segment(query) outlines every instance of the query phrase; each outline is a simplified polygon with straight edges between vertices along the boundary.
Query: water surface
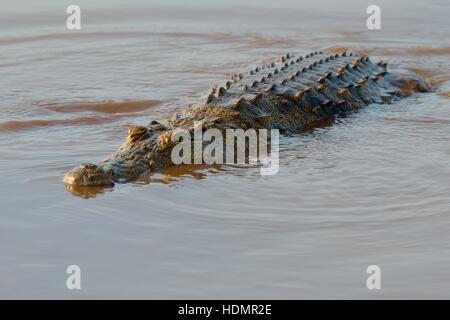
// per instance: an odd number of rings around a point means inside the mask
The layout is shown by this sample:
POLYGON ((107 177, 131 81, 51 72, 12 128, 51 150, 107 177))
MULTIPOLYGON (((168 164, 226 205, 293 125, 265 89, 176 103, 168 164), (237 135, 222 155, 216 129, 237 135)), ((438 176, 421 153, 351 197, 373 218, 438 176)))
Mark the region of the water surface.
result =
POLYGON ((370 31, 365 26, 367 1, 344 1, 337 5, 330 1, 278 1, 226 2, 200 1, 188 6, 182 1, 77 1, 82 9, 82 31, 65 30, 65 1, 4 1, 0 15, 0 169, 0 298, 450 298, 450 115, 450 37, 448 1, 382 1, 382 30, 370 31), (436 90, 388 105, 372 105, 330 126, 306 133, 282 138, 280 172, 277 176, 261 177, 257 168, 216 168, 190 167, 170 169, 109 189, 68 189, 62 183, 63 174, 79 163, 100 161, 111 153, 123 142, 128 126, 161 119, 203 98, 211 83, 222 83, 230 72, 247 71, 286 52, 305 54, 313 50, 343 48, 389 61, 392 68, 408 68, 425 77, 436 90), (65 289, 65 268, 74 263, 82 268, 82 290, 75 292, 65 289), (366 266, 377 263, 382 269, 382 291, 372 292, 366 289, 366 266))

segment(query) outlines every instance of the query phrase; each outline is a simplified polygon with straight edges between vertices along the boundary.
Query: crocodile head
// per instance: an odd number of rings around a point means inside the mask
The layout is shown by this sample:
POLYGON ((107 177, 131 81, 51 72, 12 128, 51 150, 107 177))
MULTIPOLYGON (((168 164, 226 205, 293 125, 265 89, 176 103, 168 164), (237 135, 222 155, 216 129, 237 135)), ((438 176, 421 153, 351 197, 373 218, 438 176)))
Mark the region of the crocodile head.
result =
POLYGON ((129 128, 127 137, 123 145, 111 157, 96 164, 87 163, 76 167, 69 171, 64 177, 64 181, 67 185, 78 186, 105 186, 133 180, 155 167, 155 162, 162 168, 170 159, 170 141, 168 141, 170 131, 164 126, 154 121, 147 126, 133 126, 129 128))
POLYGON ((94 185, 113 185, 114 181, 112 176, 112 172, 106 170, 101 166, 93 164, 87 163, 88 164, 83 164, 74 168, 67 173, 64 178, 64 183, 71 185, 81 185, 85 186, 94 185))

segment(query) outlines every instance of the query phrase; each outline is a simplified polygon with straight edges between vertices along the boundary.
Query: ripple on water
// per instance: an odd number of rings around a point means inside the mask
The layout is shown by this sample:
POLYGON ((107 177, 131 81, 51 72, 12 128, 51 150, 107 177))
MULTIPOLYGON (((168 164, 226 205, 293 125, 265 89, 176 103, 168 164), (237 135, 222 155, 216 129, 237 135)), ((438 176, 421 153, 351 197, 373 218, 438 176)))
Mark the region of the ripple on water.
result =
MULTIPOLYGON (((60 295, 60 271, 70 262, 89 267, 89 292, 104 297, 119 297, 125 287, 138 297, 180 298, 256 298, 349 297, 367 297, 363 280, 367 264, 380 263, 388 280, 383 288, 384 297, 425 296, 448 296, 450 178, 449 115, 449 51, 443 3, 409 1, 410 10, 392 8, 393 18, 385 14, 383 29, 373 32, 362 29, 357 5, 326 9, 322 4, 309 3, 316 11, 300 3, 295 11, 281 5, 276 8, 243 8, 236 4, 223 9, 194 8, 187 12, 171 8, 126 11, 124 6, 97 24, 86 25, 93 32, 60 33, 51 26, 34 36, 10 29, 0 39, 2 55, 1 67, 5 74, 0 85, 1 215, 0 222, 2 287, 16 293, 31 287, 43 297, 60 295), (345 48, 391 62, 393 67, 409 68, 428 79, 437 92, 415 96, 389 105, 371 106, 325 127, 282 138, 280 172, 274 176, 260 176, 259 168, 226 166, 222 167, 187 166, 155 172, 129 184, 118 184, 113 188, 65 188, 61 178, 71 166, 84 162, 97 162, 117 149, 124 139, 127 126, 169 116, 174 109, 199 100, 212 82, 223 82, 227 74, 257 66, 287 52, 303 54, 328 47, 336 52, 345 48), (411 11, 431 25, 412 26, 411 11)), ((51 20, 33 13, 35 19, 11 21, 32 23, 51 20)))

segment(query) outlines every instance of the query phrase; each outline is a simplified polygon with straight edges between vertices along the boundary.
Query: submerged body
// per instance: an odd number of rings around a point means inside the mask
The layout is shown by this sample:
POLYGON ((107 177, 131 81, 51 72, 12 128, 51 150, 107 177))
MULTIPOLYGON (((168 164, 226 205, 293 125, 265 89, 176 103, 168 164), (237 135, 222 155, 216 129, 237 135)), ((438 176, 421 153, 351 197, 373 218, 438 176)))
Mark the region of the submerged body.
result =
POLYGON ((252 70, 246 75, 239 74, 230 77, 223 87, 213 86, 204 104, 197 106, 192 106, 184 113, 167 120, 163 124, 153 121, 147 127, 134 127, 130 129, 126 141, 113 155, 97 164, 84 164, 73 169, 64 176, 65 183, 72 185, 109 185, 119 182, 130 181, 149 171, 172 166, 171 151, 176 143, 171 138, 179 129, 192 131, 196 122, 200 122, 205 129, 216 128, 222 131, 229 129, 278 129, 283 133, 293 133, 314 127, 326 120, 372 103, 386 103, 398 97, 404 97, 416 92, 430 91, 425 81, 411 72, 387 71, 387 64, 382 62, 375 64, 367 57, 359 57, 351 53, 346 53, 330 55, 322 52, 315 52, 302 57, 287 54, 268 66, 252 70))

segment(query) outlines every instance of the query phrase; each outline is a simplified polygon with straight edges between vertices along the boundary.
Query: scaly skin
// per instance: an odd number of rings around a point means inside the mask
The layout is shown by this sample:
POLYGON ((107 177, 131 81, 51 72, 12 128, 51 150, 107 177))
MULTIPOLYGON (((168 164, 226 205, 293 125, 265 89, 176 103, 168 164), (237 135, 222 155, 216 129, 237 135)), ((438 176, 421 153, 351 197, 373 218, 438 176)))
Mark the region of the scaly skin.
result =
POLYGON ((228 128, 278 129, 283 133, 300 131, 306 128, 310 128, 323 121, 372 103, 386 103, 398 98, 408 96, 415 92, 428 92, 429 88, 423 79, 408 71, 387 71, 387 63, 372 63, 368 57, 358 57, 351 53, 330 55, 319 51, 302 57, 297 57, 287 54, 268 66, 253 70, 245 76, 235 75, 229 78, 224 87, 213 87, 204 104, 190 107, 186 112, 166 121, 162 124, 154 121, 145 127, 132 127, 129 131, 126 141, 113 155, 97 164, 84 164, 73 169, 64 176, 65 183, 76 186, 107 185, 134 180, 143 174, 153 170, 172 166, 171 151, 176 142, 171 142, 171 136, 178 130, 193 131, 194 122, 201 121, 204 128, 217 128, 223 131, 228 128))

